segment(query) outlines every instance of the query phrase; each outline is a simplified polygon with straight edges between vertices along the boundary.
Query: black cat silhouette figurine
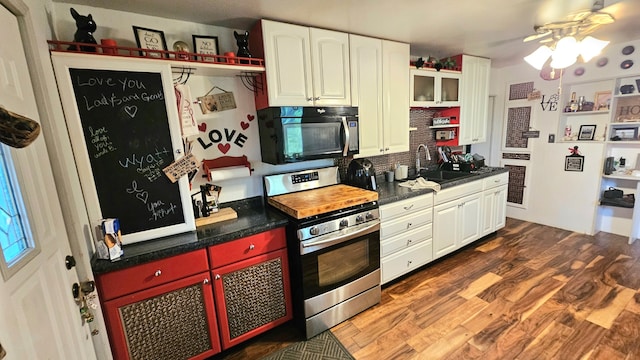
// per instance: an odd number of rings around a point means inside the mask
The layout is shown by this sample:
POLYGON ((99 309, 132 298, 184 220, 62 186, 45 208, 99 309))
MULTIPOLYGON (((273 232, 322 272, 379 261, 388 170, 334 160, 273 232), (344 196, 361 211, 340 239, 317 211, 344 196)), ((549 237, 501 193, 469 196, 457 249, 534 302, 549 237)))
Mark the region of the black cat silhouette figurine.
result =
MULTIPOLYGON (((234 32, 234 36, 236 40, 237 46, 238 44, 238 50, 236 56, 239 57, 251 58, 252 57, 249 51, 248 45, 249 46, 248 42, 249 32, 247 31, 246 30, 244 34, 238 34, 235 30, 234 32)), ((248 61, 246 60, 241 60, 240 63, 248 63, 248 61)))
MULTIPOLYGON (((93 44, 97 44, 97 40, 93 37, 93 33, 97 28, 97 24, 93 21, 91 13, 87 16, 81 15, 73 8, 70 9, 71 14, 75 20, 77 29, 74 35, 74 42, 83 43, 93 44)), ((80 46, 80 51, 91 52, 96 52, 97 47, 91 46, 80 46)), ((77 47, 75 45, 71 45, 67 50, 77 50, 77 47)))

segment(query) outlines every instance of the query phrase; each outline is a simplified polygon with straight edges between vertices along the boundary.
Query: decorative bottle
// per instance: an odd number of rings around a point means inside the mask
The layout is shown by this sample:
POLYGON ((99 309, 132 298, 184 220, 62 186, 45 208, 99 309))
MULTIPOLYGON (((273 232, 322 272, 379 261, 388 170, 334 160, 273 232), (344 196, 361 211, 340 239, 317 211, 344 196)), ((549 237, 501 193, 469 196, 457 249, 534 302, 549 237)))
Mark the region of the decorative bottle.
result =
POLYGON ((569 103, 570 111, 572 112, 576 112, 578 109, 578 103, 576 100, 576 92, 572 92, 571 96, 570 105, 569 103))

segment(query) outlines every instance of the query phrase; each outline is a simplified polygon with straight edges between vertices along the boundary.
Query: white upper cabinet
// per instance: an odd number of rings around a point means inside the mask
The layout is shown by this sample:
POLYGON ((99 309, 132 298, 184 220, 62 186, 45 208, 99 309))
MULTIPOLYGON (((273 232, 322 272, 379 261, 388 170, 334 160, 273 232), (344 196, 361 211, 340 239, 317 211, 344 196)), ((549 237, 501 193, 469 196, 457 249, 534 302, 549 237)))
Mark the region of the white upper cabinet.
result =
POLYGON ((334 105, 351 106, 349 57, 349 41, 348 34, 333 31, 318 29, 266 20, 261 20, 262 28, 266 74, 268 99, 269 106, 315 106, 334 105))
POLYGON ((313 98, 314 104, 318 106, 331 105, 338 105, 347 106, 351 105, 350 73, 349 58, 349 35, 346 33, 320 29, 310 28, 311 46, 311 60, 313 72, 313 98))
POLYGON ((353 106, 358 106, 360 127, 360 147, 358 157, 372 156, 409 151, 409 113, 408 96, 409 72, 407 66, 409 59, 409 44, 400 43, 354 35, 350 36, 352 98, 353 106))
POLYGON ((449 107, 460 106, 461 89, 462 76, 460 72, 444 70, 440 71, 430 68, 424 68, 420 69, 412 68, 410 72, 410 87, 411 91, 410 100, 410 106, 415 107, 449 107))
POLYGON ((490 59, 476 57, 463 55, 462 67, 463 79, 461 86, 459 145, 467 145, 486 142, 488 120, 488 101, 491 61, 490 59))
POLYGON ((382 155, 384 151, 383 136, 382 69, 382 40, 350 34, 350 49, 352 105, 358 107, 359 121, 359 152, 358 157, 382 155))

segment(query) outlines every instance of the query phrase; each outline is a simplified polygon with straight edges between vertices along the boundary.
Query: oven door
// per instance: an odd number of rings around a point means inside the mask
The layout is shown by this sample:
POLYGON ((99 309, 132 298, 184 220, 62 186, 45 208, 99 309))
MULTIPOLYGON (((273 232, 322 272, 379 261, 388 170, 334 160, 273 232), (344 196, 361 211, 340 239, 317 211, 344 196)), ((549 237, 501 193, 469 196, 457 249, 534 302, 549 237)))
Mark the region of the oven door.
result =
POLYGON ((374 272, 380 268, 380 228, 379 221, 374 221, 348 228, 316 238, 300 242, 300 249, 302 270, 303 296, 305 300, 338 288, 374 272))

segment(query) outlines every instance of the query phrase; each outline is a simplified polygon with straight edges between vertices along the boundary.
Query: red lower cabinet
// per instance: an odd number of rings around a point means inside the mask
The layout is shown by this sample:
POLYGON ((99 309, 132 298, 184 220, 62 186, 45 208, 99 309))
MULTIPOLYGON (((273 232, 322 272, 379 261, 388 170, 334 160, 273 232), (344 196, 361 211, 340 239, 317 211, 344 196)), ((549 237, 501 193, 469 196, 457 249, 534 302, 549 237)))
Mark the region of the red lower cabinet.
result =
POLYGON ((283 227, 251 236, 183 254, 99 275, 96 280, 101 299, 113 356, 117 360, 154 359, 204 359, 292 319, 292 312, 285 233, 283 227))
POLYGON ((107 323, 112 351, 114 359, 204 359, 221 351, 213 298, 212 283, 208 272, 205 272, 104 302, 103 307, 107 323))
POLYGON ((222 267, 213 269, 212 273, 218 320, 223 349, 226 349, 279 325, 291 319, 292 315, 287 256, 287 250, 283 249, 259 255, 222 267))

